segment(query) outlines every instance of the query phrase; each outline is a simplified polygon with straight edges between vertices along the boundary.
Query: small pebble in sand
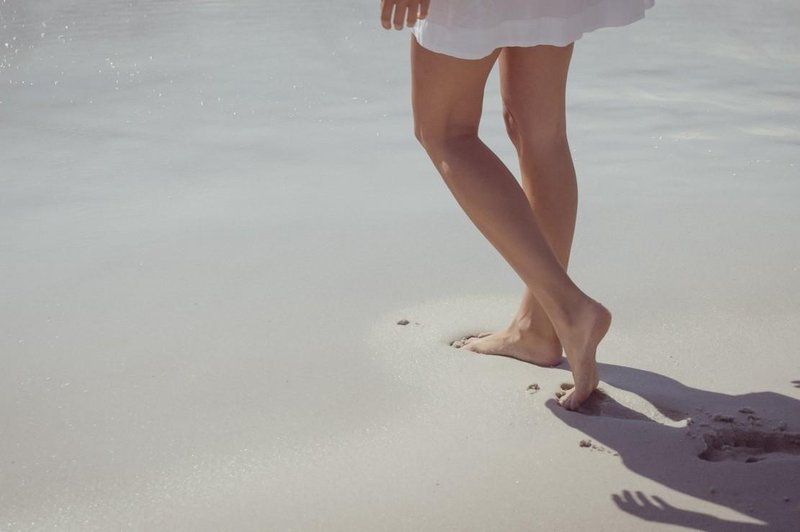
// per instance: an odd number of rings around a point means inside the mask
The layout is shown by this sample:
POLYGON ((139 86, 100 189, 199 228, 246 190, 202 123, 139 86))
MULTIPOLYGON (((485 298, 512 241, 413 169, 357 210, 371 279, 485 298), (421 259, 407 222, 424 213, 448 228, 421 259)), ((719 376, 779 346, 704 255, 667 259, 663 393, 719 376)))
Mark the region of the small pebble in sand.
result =
POLYGON ((731 416, 720 414, 716 414, 712 417, 714 421, 730 423, 734 422, 734 418, 731 416))
POLYGON ((410 321, 406 319, 402 319, 397 322, 398 325, 407 325, 409 322, 410 321))
POLYGON ((531 393, 535 393, 540 390, 540 386, 536 383, 533 383, 527 387, 527 390, 531 393))
POLYGON ((714 487, 710 487, 709 490, 709 491, 711 494, 715 494, 716 493, 716 489, 714 487))
POLYGON ((592 444, 591 440, 587 439, 586 439, 579 441, 579 446, 582 447, 591 447, 592 445, 592 444))
POLYGON ((788 496, 783 498, 784 502, 790 502, 791 498, 790 500, 790 496, 789 498, 788 496))
POLYGON ((563 396, 567 393, 563 391, 559 391, 555 393, 555 396, 558 398, 564 397, 563 396))
POLYGON ((749 458, 748 456, 745 460, 746 463, 753 463, 759 461, 759 458, 758 458, 754 456, 750 456, 749 458))
POLYGON ((741 413, 749 414, 753 414, 754 412, 754 410, 748 407, 742 407, 744 408, 740 408, 739 411, 741 413))

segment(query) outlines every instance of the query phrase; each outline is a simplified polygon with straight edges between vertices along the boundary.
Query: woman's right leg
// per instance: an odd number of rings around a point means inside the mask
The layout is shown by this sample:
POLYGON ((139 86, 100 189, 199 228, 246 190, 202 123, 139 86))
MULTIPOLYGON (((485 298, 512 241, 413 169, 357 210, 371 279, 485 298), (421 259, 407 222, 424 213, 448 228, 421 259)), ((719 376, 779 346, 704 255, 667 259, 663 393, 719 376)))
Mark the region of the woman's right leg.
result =
POLYGON ((541 231, 522 188, 506 166, 477 136, 485 83, 500 50, 481 60, 463 60, 432 52, 419 45, 411 34, 412 100, 416 135, 457 201, 469 218, 523 280, 548 316, 566 352, 576 385, 559 402, 567 408, 575 409, 589 396, 598 383, 595 353, 597 345, 608 330, 612 316, 604 307, 584 294, 572 281, 557 259, 541 231))

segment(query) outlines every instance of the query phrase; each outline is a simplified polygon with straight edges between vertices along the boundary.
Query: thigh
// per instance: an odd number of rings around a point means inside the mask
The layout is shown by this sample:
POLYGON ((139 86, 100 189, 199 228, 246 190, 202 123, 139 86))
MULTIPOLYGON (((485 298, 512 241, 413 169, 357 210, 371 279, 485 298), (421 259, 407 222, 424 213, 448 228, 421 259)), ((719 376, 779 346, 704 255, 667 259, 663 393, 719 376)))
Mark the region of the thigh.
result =
POLYGON ((418 137, 425 137, 429 140, 442 136, 465 134, 476 134, 481 117, 485 84, 501 49, 497 49, 487 57, 476 60, 459 59, 443 54, 433 52, 421 46, 411 34, 411 53, 412 101, 415 130, 418 137))
POLYGON ((562 47, 547 45, 540 45, 529 47, 504 47, 500 53, 499 62, 501 92, 505 111, 511 115, 516 129, 523 139, 539 135, 547 136, 566 135, 565 98, 567 76, 574 43, 562 47))

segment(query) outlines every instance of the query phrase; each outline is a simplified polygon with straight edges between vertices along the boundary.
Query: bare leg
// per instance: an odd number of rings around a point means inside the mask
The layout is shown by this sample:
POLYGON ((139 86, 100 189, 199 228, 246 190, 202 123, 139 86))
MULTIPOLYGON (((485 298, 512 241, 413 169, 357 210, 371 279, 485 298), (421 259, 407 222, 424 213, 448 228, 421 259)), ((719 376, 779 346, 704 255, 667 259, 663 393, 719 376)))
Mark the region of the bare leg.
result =
MULTIPOLYGON (((574 44, 563 47, 550 46, 516 47, 504 48, 499 57, 501 89, 504 105, 504 117, 509 135, 518 153, 523 188, 542 232, 563 268, 567 269, 576 220, 577 202, 577 188, 575 171, 567 139, 566 126, 565 93, 568 70, 574 44)), ((464 348, 481 353, 502 355, 541 365, 554 365, 560 363, 562 347, 546 314, 527 286, 516 315, 506 329, 491 334, 483 333, 466 341, 464 348)))
POLYGON ((499 54, 499 49, 486 58, 478 60, 462 60, 425 50, 411 34, 412 102, 414 111, 415 133, 456 200, 474 224, 499 252, 525 283, 549 319, 567 355, 576 386, 559 401, 569 409, 577 408, 599 383, 595 358, 596 347, 610 326, 611 315, 603 306, 586 295, 573 283, 558 260, 539 227, 524 191, 506 166, 478 137, 478 129, 486 80, 499 54))

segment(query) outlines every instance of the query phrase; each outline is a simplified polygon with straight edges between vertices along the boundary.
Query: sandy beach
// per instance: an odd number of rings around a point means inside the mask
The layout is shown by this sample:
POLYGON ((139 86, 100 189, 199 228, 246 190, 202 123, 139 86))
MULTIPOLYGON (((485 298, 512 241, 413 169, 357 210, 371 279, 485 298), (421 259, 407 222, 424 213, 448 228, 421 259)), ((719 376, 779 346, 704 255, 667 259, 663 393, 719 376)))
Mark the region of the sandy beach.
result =
MULTIPOLYGON (((0 531, 396 531, 640 531, 644 530, 791 531, 800 529, 800 88, 800 5, 792 1, 661 0, 636 24, 588 33, 575 43, 567 95, 569 137, 581 195, 569 272, 580 286, 614 312, 614 322, 598 353, 601 388, 579 413, 559 408, 555 395, 572 379, 567 362, 549 369, 452 347, 456 339, 507 326, 524 291, 520 279, 466 218, 412 133, 408 32, 381 29, 377 2, 158 0, 0 0, 0 531)), ((496 65, 487 85, 481 136, 518 177, 516 154, 505 133, 496 65)))

